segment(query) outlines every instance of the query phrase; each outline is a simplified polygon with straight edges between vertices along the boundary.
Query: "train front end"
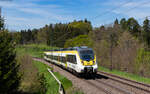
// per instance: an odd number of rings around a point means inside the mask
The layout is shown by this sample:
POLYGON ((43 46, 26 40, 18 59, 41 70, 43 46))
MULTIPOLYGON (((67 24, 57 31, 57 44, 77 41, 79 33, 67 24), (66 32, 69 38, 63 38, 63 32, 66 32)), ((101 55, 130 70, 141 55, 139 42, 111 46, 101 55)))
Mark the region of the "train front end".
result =
POLYGON ((85 48, 78 50, 78 51, 80 59, 80 64, 82 65, 78 68, 80 68, 80 72, 83 74, 96 74, 97 72, 98 67, 96 59, 96 55, 94 53, 92 48, 85 48))

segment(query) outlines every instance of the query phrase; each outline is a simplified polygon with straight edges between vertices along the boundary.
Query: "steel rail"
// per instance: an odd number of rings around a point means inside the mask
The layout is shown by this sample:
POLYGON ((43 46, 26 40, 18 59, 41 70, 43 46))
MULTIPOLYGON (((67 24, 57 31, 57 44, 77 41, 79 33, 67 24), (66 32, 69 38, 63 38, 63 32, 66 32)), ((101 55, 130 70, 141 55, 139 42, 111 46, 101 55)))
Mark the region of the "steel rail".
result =
POLYGON ((97 85, 87 80, 85 80, 81 79, 84 81, 88 83, 89 84, 90 84, 96 88, 99 89, 107 94, 114 94, 112 92, 104 89, 104 88, 97 85))
POLYGON ((125 94, 133 94, 124 89, 117 86, 115 86, 111 84, 104 82, 100 80, 94 80, 96 81, 103 84, 115 89, 118 91, 119 91, 125 94))
POLYGON ((135 81, 125 78, 115 75, 109 73, 98 71, 98 73, 100 73, 102 75, 109 77, 109 79, 113 80, 126 85, 133 87, 137 89, 139 89, 146 92, 150 93, 150 90, 144 88, 134 85, 133 84, 139 84, 140 85, 144 86, 148 88, 150 88, 150 85, 139 82, 135 81), (132 84, 130 84, 126 82, 120 81, 122 80, 127 81, 132 83, 134 83, 132 84), (113 77, 114 77, 114 78, 113 79, 113 77), (116 78, 118 79, 115 79, 116 78), (121 80, 118 80, 119 79, 121 80))

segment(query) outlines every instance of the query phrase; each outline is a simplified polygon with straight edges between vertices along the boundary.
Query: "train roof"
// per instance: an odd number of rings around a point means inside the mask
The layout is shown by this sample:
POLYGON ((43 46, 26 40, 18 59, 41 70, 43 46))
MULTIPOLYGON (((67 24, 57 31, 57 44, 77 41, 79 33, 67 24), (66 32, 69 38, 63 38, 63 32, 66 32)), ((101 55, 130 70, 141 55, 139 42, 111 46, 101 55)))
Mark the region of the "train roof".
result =
POLYGON ((86 46, 81 46, 79 47, 75 47, 63 48, 51 50, 45 50, 48 51, 67 51, 78 50, 76 51, 85 50, 91 50, 93 49, 86 46))

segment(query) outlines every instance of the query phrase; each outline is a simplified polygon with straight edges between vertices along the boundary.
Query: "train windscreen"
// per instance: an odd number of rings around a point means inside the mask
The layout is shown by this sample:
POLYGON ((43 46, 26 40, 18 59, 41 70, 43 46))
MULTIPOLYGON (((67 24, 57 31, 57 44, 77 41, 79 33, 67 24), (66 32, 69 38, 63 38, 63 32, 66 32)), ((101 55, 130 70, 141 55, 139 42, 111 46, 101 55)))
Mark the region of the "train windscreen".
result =
POLYGON ((94 54, 92 50, 83 50, 79 52, 81 53, 79 54, 94 54))
POLYGON ((88 60, 86 61, 94 59, 94 54, 92 50, 84 50, 80 51, 80 56, 82 60, 88 60))

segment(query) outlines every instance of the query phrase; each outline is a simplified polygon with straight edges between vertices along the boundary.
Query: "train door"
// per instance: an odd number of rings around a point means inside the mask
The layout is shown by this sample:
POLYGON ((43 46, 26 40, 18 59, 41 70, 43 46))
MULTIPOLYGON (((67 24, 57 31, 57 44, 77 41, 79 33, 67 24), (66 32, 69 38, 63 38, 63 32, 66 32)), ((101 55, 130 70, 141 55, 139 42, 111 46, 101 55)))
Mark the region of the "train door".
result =
POLYGON ((65 56, 67 57, 67 63, 69 64, 67 64, 69 68, 74 69, 72 70, 76 70, 77 61, 76 56, 77 55, 69 55, 65 56))

